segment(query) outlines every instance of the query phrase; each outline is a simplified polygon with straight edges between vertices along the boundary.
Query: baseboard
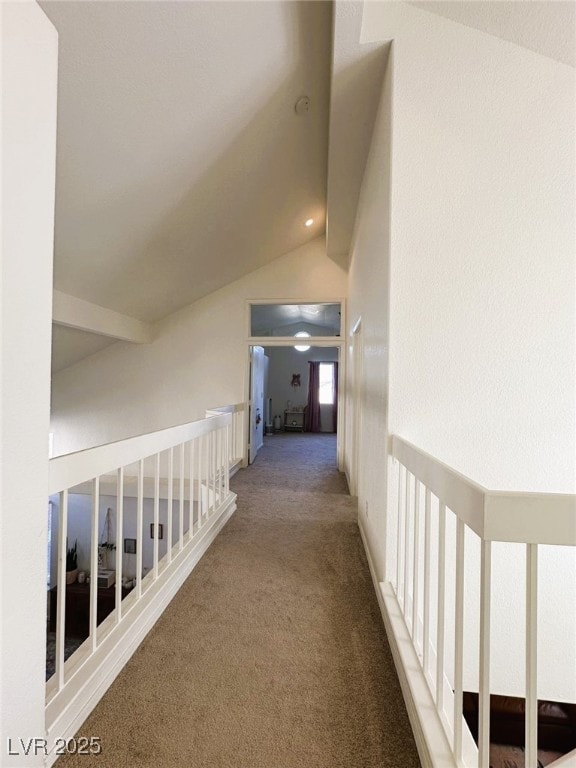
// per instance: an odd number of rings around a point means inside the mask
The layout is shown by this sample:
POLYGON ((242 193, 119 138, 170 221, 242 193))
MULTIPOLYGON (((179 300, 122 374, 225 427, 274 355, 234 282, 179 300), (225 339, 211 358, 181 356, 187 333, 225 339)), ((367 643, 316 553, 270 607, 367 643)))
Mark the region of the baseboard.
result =
MULTIPOLYGON (((167 578, 153 583, 142 598, 111 633, 103 641, 96 651, 77 672, 62 691, 46 706, 47 742, 53 746, 56 739, 67 739, 73 737, 96 706, 178 591, 236 509, 236 495, 232 493, 227 501, 205 526, 191 547, 167 578)), ((48 768, 54 764, 58 758, 52 750, 45 759, 45 764, 48 768)))
POLYGON ((387 636, 421 763, 424 768, 456 768, 456 764, 419 662, 392 587, 389 583, 379 583, 377 577, 364 530, 360 521, 359 527, 374 587, 380 608, 387 636))

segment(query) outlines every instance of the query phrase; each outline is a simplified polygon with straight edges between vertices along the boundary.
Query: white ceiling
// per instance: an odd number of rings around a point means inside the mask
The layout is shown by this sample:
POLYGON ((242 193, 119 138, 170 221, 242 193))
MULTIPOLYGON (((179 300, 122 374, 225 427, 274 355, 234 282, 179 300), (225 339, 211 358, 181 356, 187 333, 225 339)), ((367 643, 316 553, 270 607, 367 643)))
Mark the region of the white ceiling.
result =
POLYGON ((86 357, 95 353, 111 345, 115 341, 107 337, 53 324, 52 329, 52 373, 56 372, 73 365, 86 357))
POLYGON ((410 2, 410 4, 504 39, 558 61, 572 66, 576 66, 576 3, 572 0, 467 0, 463 2, 425 0, 425 2, 410 2))
POLYGON ((318 236, 325 228, 331 5, 325 2, 42 2, 42 6, 60 34, 55 263, 55 288, 74 296, 149 322, 160 318, 318 236), (311 109, 304 117, 295 114, 294 104, 303 93, 310 97, 311 109), (303 227, 308 216, 316 219, 312 228, 303 227))
MULTIPOLYGON (((69 0, 65 2, 40 2, 59 32, 59 83, 55 260, 55 288, 73 296, 151 323, 322 234, 328 206, 327 251, 338 262, 346 266, 359 193, 370 143, 387 49, 382 43, 361 43, 362 1, 335 0, 332 46, 332 3, 283 0, 215 2, 69 0), (293 104, 304 93, 311 98, 310 113, 297 116, 293 104), (303 226, 308 217, 316 219, 311 229, 303 226), (330 120, 330 149, 328 174, 328 124, 330 120)), ((574 60, 574 3, 549 1, 443 2, 429 1, 412 4, 511 41, 561 61, 574 60)), ((55 327, 53 350, 55 371, 67 366, 111 343, 103 337, 55 327)))
POLYGON ((363 4, 361 0, 349 1, 336 1, 334 9, 333 54, 331 87, 327 208, 328 212, 326 237, 328 256, 347 269, 358 201, 371 140, 388 53, 389 45, 381 43, 362 44, 360 40, 362 22, 363 4))

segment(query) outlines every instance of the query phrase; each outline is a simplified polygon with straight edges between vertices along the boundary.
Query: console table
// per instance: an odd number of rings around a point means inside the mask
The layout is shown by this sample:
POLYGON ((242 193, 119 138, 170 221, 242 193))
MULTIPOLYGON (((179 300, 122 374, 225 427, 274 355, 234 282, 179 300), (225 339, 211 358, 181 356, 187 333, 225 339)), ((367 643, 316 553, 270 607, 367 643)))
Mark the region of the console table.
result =
POLYGON ((284 430, 289 431, 304 432, 305 426, 305 409, 296 411, 292 410, 284 410, 284 430))
MULTIPOLYGON (((90 606, 90 584, 80 584, 76 582, 66 586, 66 601, 65 632, 66 636, 84 639, 89 636, 90 606)), ((98 625, 115 609, 115 585, 108 588, 98 588, 97 603, 97 623, 98 625)), ((56 626, 58 585, 50 589, 50 631, 56 631, 56 626)), ((132 590, 122 587, 122 599, 132 590)))

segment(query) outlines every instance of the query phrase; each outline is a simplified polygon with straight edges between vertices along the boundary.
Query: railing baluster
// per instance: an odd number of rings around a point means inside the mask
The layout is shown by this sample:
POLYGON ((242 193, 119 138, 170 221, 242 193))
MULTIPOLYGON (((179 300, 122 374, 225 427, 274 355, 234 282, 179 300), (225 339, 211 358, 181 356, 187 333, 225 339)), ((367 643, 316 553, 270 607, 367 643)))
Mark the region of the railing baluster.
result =
POLYGON ((122 615, 122 561, 123 523, 124 499, 124 470, 122 467, 117 470, 117 512, 116 535, 115 565, 116 571, 115 595, 116 611, 116 621, 117 625, 121 621, 122 615))
POLYGON ((194 495, 195 497, 194 488, 194 455, 195 441, 191 440, 189 444, 190 446, 189 468, 190 482, 190 495, 189 518, 189 540, 193 537, 194 533, 194 495))
POLYGON ((66 565, 67 543, 68 506, 69 494, 68 489, 59 494, 59 525, 58 548, 58 583, 56 629, 55 673, 59 691, 64 686, 64 660, 65 636, 66 590, 66 565))
POLYGON ((160 454, 156 452, 154 464, 154 491, 153 514, 154 535, 153 544, 153 580, 155 581, 158 577, 158 564, 159 542, 159 524, 160 476, 160 454))
POLYGON ((425 519, 424 542, 424 593, 423 600, 424 604, 423 609, 423 664, 425 676, 427 676, 429 665, 429 646, 430 642, 429 637, 430 609, 430 576, 431 564, 430 559, 431 540, 430 523, 431 501, 431 492, 429 488, 426 488, 425 495, 425 519))
POLYGON ((402 492, 403 484, 402 480, 403 470, 405 471, 402 464, 398 463, 398 487, 397 510, 397 536, 396 559, 396 596, 398 601, 400 602, 400 596, 401 576, 402 570, 401 566, 402 538, 402 492))
POLYGON ((207 512, 207 506, 209 502, 208 495, 208 477, 207 442, 207 435, 202 435, 200 438, 200 445, 202 456, 201 467, 202 475, 201 473, 202 481, 201 506, 201 513, 203 519, 206 516, 207 512))
POLYGON ((479 739, 478 743, 479 751, 478 764, 479 768, 489 768, 490 732, 490 640, 491 598, 491 541, 481 540, 481 572, 480 579, 481 583, 480 604, 480 652, 479 675, 479 739))
POLYGON ((438 587, 437 606, 436 679, 436 703, 437 709, 441 714, 444 704, 444 624, 445 602, 445 546, 446 524, 446 508, 444 503, 440 502, 439 507, 438 530, 438 576, 437 583, 438 587))
POLYGON ((198 488, 197 511, 199 525, 199 529, 202 525, 203 501, 203 474, 202 476, 203 468, 203 436, 198 436, 197 441, 198 467, 198 488))
POLYGON ((91 576, 89 606, 89 630, 90 644, 92 653, 97 649, 97 612, 98 590, 98 572, 99 568, 98 545, 99 512, 100 490, 100 483, 99 476, 93 480, 91 523, 91 576))
POLYGON ((197 531, 202 527, 202 510, 200 504, 200 499, 202 495, 202 445, 200 441, 200 437, 197 437, 194 441, 194 449, 196 453, 196 504, 195 502, 196 510, 196 521, 198 525, 197 531))
POLYGON ((413 566, 413 589, 412 612, 412 638, 416 649, 418 642, 418 603, 419 581, 419 553, 420 499, 420 483, 416 477, 414 479, 415 484, 414 495, 414 540, 413 555, 414 559, 413 566))
POLYGON ((221 500, 221 489, 220 491, 222 477, 221 466, 221 435, 220 430, 216 430, 214 434, 215 474, 215 498, 214 505, 216 509, 221 500))
POLYGON ((222 504, 222 495, 224 471, 223 446, 224 441, 223 436, 223 431, 221 428, 217 430, 217 467, 218 489, 218 504, 222 504))
POLYGON ((142 576, 143 554, 143 524, 144 476, 144 461, 142 458, 138 463, 137 490, 137 526, 136 537, 137 541, 136 548, 136 594, 138 599, 142 596, 142 576))
MULTIPOLYGON (((229 493, 229 488, 230 468, 232 461, 230 450, 231 442, 231 425, 227 425, 225 435, 225 449, 226 463, 224 475, 224 492, 226 499, 229 493)), ((234 414, 233 415, 231 424, 233 424, 234 414)))
POLYGON ((170 447, 168 454, 168 476, 167 499, 167 563, 168 565, 172 562, 173 532, 173 493, 174 471, 174 448, 170 447))
POLYGON ((212 477, 211 481, 212 487, 212 500, 211 511, 213 512, 216 507, 216 434, 213 430, 210 434, 210 453, 211 471, 212 477))
POLYGON ((457 765, 461 764, 462 757, 463 707, 463 642, 464 620, 464 569, 465 547, 465 523, 458 517, 456 532, 455 617, 455 640, 454 679, 454 734, 453 747, 457 765))
POLYGON ((409 564, 410 527, 410 483, 411 473, 407 470, 405 481, 405 515, 404 522, 405 526, 404 539, 404 590, 403 613, 406 623, 408 623, 408 603, 410 591, 409 586, 410 571, 409 564))
POLYGON ((537 765, 537 721, 538 707, 537 684, 537 612, 538 544, 526 544, 526 698, 525 721, 526 728, 525 759, 525 765, 530 768, 537 765))
POLYGON ((178 546, 178 551, 181 551, 183 547, 184 510, 184 497, 185 489, 184 476, 185 458, 184 453, 185 449, 185 445, 183 442, 180 446, 179 459, 179 523, 178 546))

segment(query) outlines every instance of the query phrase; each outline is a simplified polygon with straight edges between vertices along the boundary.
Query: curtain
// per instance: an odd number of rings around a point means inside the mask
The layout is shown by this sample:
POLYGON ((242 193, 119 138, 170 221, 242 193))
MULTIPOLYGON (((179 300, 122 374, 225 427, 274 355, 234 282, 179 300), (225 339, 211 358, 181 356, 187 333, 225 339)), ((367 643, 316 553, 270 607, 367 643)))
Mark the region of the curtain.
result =
POLYGON ((338 412, 338 369, 339 365, 338 362, 334 362, 333 365, 333 426, 333 432, 336 433, 337 432, 338 412))
POLYGON ((306 413, 306 420, 305 429, 309 432, 320 432, 321 428, 321 422, 319 398, 319 372, 320 362, 309 361, 309 382, 308 397, 306 413))

